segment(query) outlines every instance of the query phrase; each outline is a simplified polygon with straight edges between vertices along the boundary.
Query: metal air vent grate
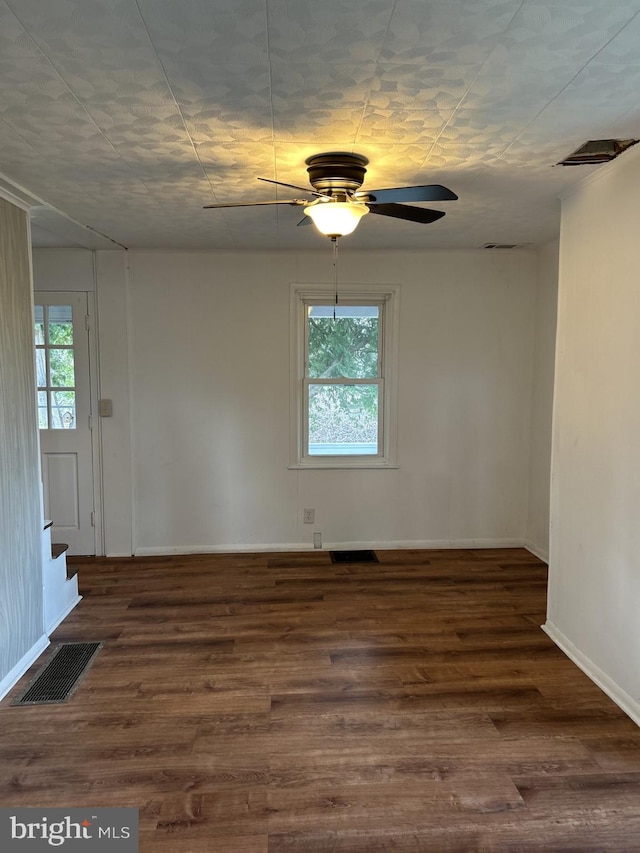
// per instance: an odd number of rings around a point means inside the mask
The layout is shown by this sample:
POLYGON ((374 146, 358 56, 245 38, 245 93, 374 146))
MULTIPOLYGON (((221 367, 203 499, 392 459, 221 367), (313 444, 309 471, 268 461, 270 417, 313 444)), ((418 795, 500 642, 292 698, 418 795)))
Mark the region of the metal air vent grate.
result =
POLYGON ((375 562, 379 562, 377 556, 373 550, 336 550, 330 552, 331 559, 333 563, 352 563, 375 562))
POLYGON ((96 654, 103 645, 99 642, 91 643, 67 643, 59 645, 49 662, 37 673, 34 679, 20 696, 13 701, 11 705, 26 705, 60 703, 67 701, 73 694, 95 658, 96 654))
POLYGON ((482 248, 486 249, 505 250, 515 249, 520 248, 519 244, 490 243, 485 243, 482 248))
POLYGON ((556 164, 564 166, 598 164, 609 162, 617 157, 626 150, 634 145, 640 140, 636 139, 603 139, 601 140, 591 140, 586 142, 572 153, 556 164))

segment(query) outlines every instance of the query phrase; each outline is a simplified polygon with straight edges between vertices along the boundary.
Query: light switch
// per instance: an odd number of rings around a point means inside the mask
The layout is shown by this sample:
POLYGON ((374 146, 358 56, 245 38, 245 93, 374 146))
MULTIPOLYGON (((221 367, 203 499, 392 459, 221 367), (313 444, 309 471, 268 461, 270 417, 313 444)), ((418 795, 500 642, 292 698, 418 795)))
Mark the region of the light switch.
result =
POLYGON ((99 417, 112 417, 113 413, 113 403, 111 399, 99 399, 99 417))

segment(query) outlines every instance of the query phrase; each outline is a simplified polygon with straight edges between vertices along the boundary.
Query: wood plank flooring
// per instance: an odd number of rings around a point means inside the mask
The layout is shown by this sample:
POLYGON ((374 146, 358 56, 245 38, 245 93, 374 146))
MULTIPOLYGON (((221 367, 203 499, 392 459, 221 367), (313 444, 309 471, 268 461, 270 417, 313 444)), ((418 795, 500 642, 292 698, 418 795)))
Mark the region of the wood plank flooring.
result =
POLYGON ((524 550, 378 551, 379 564, 333 565, 327 553, 219 555, 127 560, 76 560, 83 599, 51 640, 104 641, 104 648, 69 704, 12 708, 10 700, 35 672, 35 666, 0 705, 0 806, 134 806, 140 809, 140 849, 145 853, 463 853, 491 851, 640 851, 640 731, 538 628, 545 618, 546 566, 524 550))

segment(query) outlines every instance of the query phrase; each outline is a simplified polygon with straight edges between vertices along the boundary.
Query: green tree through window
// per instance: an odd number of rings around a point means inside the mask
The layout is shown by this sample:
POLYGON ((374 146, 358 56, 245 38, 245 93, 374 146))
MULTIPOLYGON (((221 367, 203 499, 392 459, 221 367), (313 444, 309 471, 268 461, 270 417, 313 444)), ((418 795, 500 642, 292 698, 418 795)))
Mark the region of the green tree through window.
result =
MULTIPOLYGON (((348 309, 338 306, 336 310, 336 319, 333 318, 333 308, 328 306, 311 306, 308 323, 309 345, 309 376, 321 378, 350 377, 356 378, 373 377, 378 376, 378 309, 374 307, 377 316, 346 316, 348 309)), ((350 312, 356 311, 355 306, 350 312)))
POLYGON ((74 429, 76 425, 75 398, 75 376, 72 307, 68 305, 49 306, 35 305, 35 331, 38 396, 38 419, 40 429, 74 429))
POLYGON ((322 305, 307 305, 308 455, 377 455, 379 446, 380 365, 380 305, 322 305))

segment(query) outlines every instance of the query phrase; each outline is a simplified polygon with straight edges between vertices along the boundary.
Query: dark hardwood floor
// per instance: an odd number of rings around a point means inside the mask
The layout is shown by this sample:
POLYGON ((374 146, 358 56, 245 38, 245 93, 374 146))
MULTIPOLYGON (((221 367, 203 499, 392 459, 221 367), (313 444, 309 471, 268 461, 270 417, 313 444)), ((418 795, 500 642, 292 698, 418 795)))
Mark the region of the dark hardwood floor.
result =
POLYGON ((0 705, 0 806, 134 806, 140 808, 140 849, 145 853, 441 853, 452 851, 640 851, 640 731, 539 629, 545 618, 546 566, 523 549, 462 551, 379 551, 380 564, 334 565, 326 552, 77 561, 83 600, 56 632, 51 640, 104 641, 104 648, 70 703, 16 708, 9 703, 38 667, 34 667, 0 705))

